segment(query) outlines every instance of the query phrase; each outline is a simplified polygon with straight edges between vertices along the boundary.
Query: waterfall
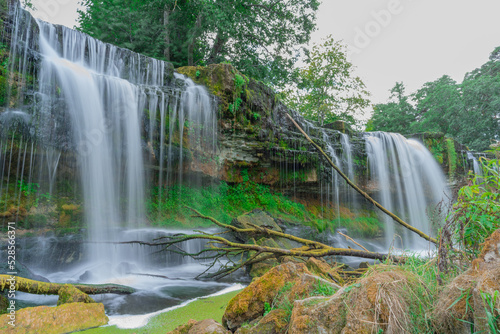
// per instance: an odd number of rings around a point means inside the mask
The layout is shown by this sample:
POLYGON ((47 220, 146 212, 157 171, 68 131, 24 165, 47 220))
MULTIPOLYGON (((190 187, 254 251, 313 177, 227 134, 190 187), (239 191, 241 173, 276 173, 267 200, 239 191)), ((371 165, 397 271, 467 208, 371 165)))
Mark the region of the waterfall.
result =
MULTIPOLYGON (((133 231, 145 224, 145 209, 146 177, 157 178, 160 189, 167 182, 182 182, 182 174, 191 157, 184 156, 183 145, 189 142, 191 152, 212 160, 217 150, 217 105, 205 88, 197 85, 191 80, 181 75, 172 76, 172 65, 104 43, 80 32, 34 19, 17 4, 11 7, 12 23, 10 57, 20 62, 12 62, 12 70, 23 75, 17 95, 9 93, 8 97, 19 110, 8 109, 0 114, 0 169, 7 178, 0 181, 0 197, 15 180, 15 196, 20 204, 22 188, 26 183, 43 184, 43 194, 50 198, 57 187, 59 169, 63 159, 73 159, 75 163, 67 162, 78 174, 89 241, 87 256, 98 272, 93 273, 103 277, 112 274, 113 268, 108 264, 117 264, 123 261, 142 262, 148 250, 137 247, 127 250, 119 249, 111 243, 127 240, 151 241, 147 233, 133 231), (31 73, 32 87, 25 82, 26 73, 31 73), (160 168, 147 170, 148 163, 160 168)), ((199 247, 196 243, 185 247, 199 247)))
POLYGON ((472 161, 473 171, 475 175, 479 176, 483 176, 483 170, 482 166, 478 160, 471 151, 467 151, 467 159, 471 161, 472 161))
MULTIPOLYGON (((431 154, 422 144, 415 140, 409 140, 399 134, 379 132, 366 133, 366 143, 371 180, 377 191, 376 198, 384 207, 398 215, 409 224, 429 235, 433 234, 430 217, 435 206, 441 201, 446 201, 450 199, 450 193, 447 187, 443 173, 431 154)), ((425 243, 416 235, 406 230, 398 231, 392 218, 384 216, 386 239, 386 246, 390 246, 393 242, 394 233, 397 232, 402 238, 404 249, 425 247, 425 243)))

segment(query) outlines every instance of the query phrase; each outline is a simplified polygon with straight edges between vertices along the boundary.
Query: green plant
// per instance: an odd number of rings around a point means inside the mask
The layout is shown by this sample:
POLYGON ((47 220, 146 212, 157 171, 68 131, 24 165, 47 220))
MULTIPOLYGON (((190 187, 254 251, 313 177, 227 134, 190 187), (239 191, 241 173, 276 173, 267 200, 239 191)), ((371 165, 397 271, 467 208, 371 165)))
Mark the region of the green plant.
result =
POLYGON ((233 104, 229 104, 228 109, 233 115, 238 111, 241 104, 243 102, 241 98, 238 97, 233 104))
POLYGON ((238 74, 237 73, 233 79, 235 85, 236 91, 241 90, 241 89, 246 82, 245 78, 242 76, 238 74))
POLYGON ((332 296, 337 290, 332 285, 322 281, 318 279, 314 288, 314 289, 311 294, 313 296, 332 296))
POLYGON ((37 183, 25 183, 24 180, 19 180, 18 183, 20 191, 24 193, 23 194, 27 196, 37 193, 39 188, 39 184, 37 183))
POLYGON ((470 173, 471 185, 460 188, 457 201, 453 207, 453 211, 447 217, 447 223, 453 229, 455 240, 463 251, 471 260, 477 256, 480 250, 480 246, 488 236, 500 227, 500 160, 494 160, 486 161, 482 160, 484 175, 478 176, 470 173))
POLYGON ((267 302, 265 302, 264 307, 264 312, 263 316, 265 316, 272 311, 272 309, 271 305, 267 302))
POLYGON ((491 295, 487 293, 481 292, 481 297, 485 306, 486 318, 487 323, 491 333, 500 333, 500 325, 499 327, 500 319, 500 310, 497 306, 497 301, 500 300, 499 295, 499 291, 496 291, 491 295))
POLYGON ((201 74, 202 73, 198 70, 197 69, 195 76, 196 74, 196 78, 199 78, 201 74))

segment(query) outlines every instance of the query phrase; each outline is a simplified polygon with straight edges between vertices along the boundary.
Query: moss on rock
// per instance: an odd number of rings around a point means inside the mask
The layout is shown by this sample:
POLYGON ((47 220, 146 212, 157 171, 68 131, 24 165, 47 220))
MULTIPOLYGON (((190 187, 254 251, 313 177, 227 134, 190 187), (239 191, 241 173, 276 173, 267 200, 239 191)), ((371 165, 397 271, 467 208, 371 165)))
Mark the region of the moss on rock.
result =
POLYGON ((80 302, 87 303, 95 303, 95 301, 89 296, 72 285, 66 284, 58 291, 59 298, 57 304, 58 306, 63 304, 80 302))
POLYGON ((7 314, 0 316, 0 332, 5 333, 27 334, 32 333, 57 334, 67 333, 105 325, 108 323, 108 318, 105 314, 103 303, 70 303, 55 307, 43 306, 26 308, 16 311, 16 319, 15 328, 8 324, 9 319, 7 314))

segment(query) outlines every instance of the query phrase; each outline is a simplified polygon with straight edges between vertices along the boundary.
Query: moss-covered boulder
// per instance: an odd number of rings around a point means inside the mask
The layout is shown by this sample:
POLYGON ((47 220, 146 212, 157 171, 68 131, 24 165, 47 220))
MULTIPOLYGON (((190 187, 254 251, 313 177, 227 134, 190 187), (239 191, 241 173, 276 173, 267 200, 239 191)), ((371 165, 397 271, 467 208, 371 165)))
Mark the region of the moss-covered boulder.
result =
POLYGON ((223 324, 232 331, 236 330, 240 333, 282 333, 286 327, 291 315, 294 301, 316 295, 332 295, 341 287, 329 278, 325 279, 312 273, 305 264, 291 258, 286 258, 284 263, 271 269, 261 277, 256 279, 245 289, 230 301, 223 317, 223 324))
POLYGON ((346 307, 342 300, 343 294, 340 292, 331 298, 317 296, 295 301, 293 310, 288 329, 289 334, 309 333, 313 334, 318 333, 340 333, 345 326, 346 320, 346 307))
POLYGON ((415 275, 393 266, 379 266, 371 269, 369 275, 363 278, 353 285, 341 287, 332 297, 313 297, 295 301, 287 333, 340 333, 345 334, 382 333, 403 333, 409 328, 416 328, 412 322, 411 314, 415 312, 415 292, 418 288, 425 292, 425 288, 415 275))
POLYGON ((83 292, 78 289, 72 285, 66 284, 58 291, 59 298, 57 304, 58 306, 63 304, 70 303, 96 303, 90 296, 83 292))
POLYGON ((500 291, 500 229, 492 234, 485 242, 481 253, 478 258, 474 260, 470 269, 455 278, 445 289, 436 303, 434 313, 433 324, 437 331, 441 333, 469 333, 470 327, 468 323, 472 323, 476 331, 486 333, 489 329, 487 322, 487 311, 496 319, 497 325, 500 329, 500 316, 498 313, 500 309, 500 298, 497 298, 494 307, 496 311, 491 309, 488 300, 493 304, 495 291, 500 291))
POLYGON ((263 315, 266 303, 271 304, 278 293, 288 282, 293 282, 298 280, 302 274, 309 272, 304 264, 299 264, 290 262, 273 268, 263 276, 254 281, 247 287, 230 301, 223 317, 223 324, 232 331, 238 328, 244 323, 247 323, 263 315))
POLYGON ((185 324, 178 327, 172 331, 166 334, 230 334, 231 332, 227 330, 219 323, 212 319, 208 319, 200 321, 196 321, 192 319, 185 324))
POLYGON ((285 333, 288 326, 288 317, 287 312, 283 309, 276 309, 271 311, 264 316, 259 318, 254 321, 239 328, 235 333, 238 334, 276 334, 285 333))
POLYGON ((26 334, 30 333, 57 334, 68 333, 105 325, 108 323, 108 318, 105 314, 103 303, 69 303, 55 307, 43 306, 24 308, 16 312, 15 328, 8 324, 9 319, 7 314, 0 316, 0 333, 6 333, 26 334))

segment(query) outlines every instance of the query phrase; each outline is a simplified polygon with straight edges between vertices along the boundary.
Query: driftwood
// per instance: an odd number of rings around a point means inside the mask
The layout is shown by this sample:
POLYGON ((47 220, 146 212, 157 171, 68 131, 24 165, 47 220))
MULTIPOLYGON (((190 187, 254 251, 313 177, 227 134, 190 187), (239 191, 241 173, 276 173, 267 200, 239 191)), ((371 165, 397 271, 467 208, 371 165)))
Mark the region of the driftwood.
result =
MULTIPOLYGON (((42 282, 21 277, 6 275, 0 275, 0 291, 9 290, 12 282, 15 282, 15 290, 18 291, 34 294, 57 295, 59 291, 66 283, 54 283, 42 282)), ((125 295, 134 293, 136 289, 126 286, 115 284, 99 284, 95 285, 91 284, 71 284, 75 287, 86 294, 102 294, 109 293, 125 295)))
POLYGON ((278 259, 282 257, 309 258, 320 258, 328 256, 350 256, 383 261, 389 259, 395 262, 405 261, 403 257, 387 254, 372 252, 366 250, 337 248, 318 242, 298 237, 274 230, 268 227, 259 226, 249 223, 250 228, 240 228, 222 223, 212 217, 206 216, 194 209, 187 207, 195 213, 193 217, 209 220, 219 227, 224 228, 223 232, 215 234, 200 232, 196 234, 179 234, 160 238, 153 242, 131 241, 123 242, 119 244, 138 244, 152 246, 164 246, 163 251, 168 251, 191 257, 198 260, 211 260, 211 265, 202 273, 197 278, 201 277, 213 279, 220 279, 242 268, 271 259, 278 259), (255 244, 249 244, 232 241, 222 236, 229 232, 239 234, 244 234, 251 238, 259 239, 263 237, 272 238, 283 238, 301 244, 298 248, 287 249, 255 244), (197 239, 207 240, 208 244, 206 248, 197 253, 189 253, 179 248, 179 244, 186 241, 197 239), (211 269, 218 263, 222 266, 214 273, 206 273, 211 269))
POLYGON ((417 234, 421 237, 437 245, 437 240, 429 236, 423 232, 417 229, 404 221, 396 215, 388 210, 362 190, 355 184, 337 167, 326 153, 322 150, 320 146, 313 141, 303 130, 289 114, 286 114, 291 121, 296 127, 315 148, 324 156, 327 161, 346 182, 361 195, 367 200, 383 212, 389 216, 395 221, 404 227, 417 234))

